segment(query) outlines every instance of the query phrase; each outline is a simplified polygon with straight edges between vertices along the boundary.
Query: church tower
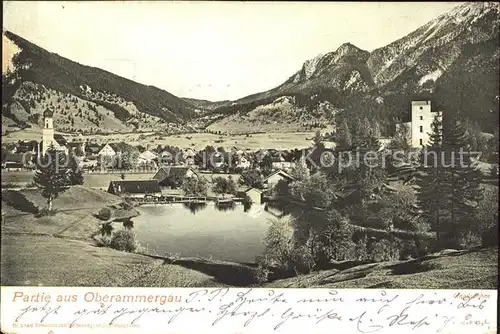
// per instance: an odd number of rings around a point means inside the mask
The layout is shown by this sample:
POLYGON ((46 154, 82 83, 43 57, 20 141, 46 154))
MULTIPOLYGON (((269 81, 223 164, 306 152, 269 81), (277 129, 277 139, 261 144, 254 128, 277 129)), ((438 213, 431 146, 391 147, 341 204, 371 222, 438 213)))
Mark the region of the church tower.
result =
POLYGON ((47 150, 50 146, 51 145, 56 145, 54 138, 53 117, 54 112, 48 108, 44 111, 43 115, 43 119, 42 140, 42 155, 44 155, 47 150))

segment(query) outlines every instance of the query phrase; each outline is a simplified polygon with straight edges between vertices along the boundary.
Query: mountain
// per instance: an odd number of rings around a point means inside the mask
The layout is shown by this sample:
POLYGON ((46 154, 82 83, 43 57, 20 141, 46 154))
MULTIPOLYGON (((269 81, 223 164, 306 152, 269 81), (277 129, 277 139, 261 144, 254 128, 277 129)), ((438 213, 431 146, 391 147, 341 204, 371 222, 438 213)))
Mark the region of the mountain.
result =
POLYGON ((445 116, 459 112, 466 115, 485 132, 492 132, 498 127, 499 73, 500 48, 499 44, 500 8, 499 4, 470 2, 459 6, 427 23, 409 34, 387 45, 370 52, 361 49, 350 43, 344 43, 335 50, 304 62, 302 66, 280 85, 267 91, 250 95, 234 101, 210 101, 178 97, 158 88, 137 83, 97 68, 82 65, 47 51, 10 32, 5 32, 2 41, 6 40, 20 50, 13 58, 13 70, 2 77, 2 123, 6 128, 36 126, 40 115, 46 107, 54 107, 56 114, 56 129, 69 132, 78 130, 93 132, 158 131, 167 133, 197 129, 220 132, 302 131, 334 126, 339 117, 356 118, 379 122, 383 133, 389 134, 395 123, 408 118, 410 101, 417 99, 432 100, 433 108, 443 110, 445 116))
POLYGON ((451 113, 460 112, 466 113, 486 131, 491 132, 498 126, 498 107, 499 39, 500 5, 493 3, 468 3, 457 7, 431 21, 404 37, 371 52, 364 51, 349 43, 344 44, 334 51, 306 61, 301 68, 280 86, 265 92, 254 94, 213 109, 212 113, 222 119, 224 115, 252 112, 261 106, 266 106, 277 98, 286 96, 328 101, 335 107, 360 116, 378 117, 387 127, 407 117, 411 99, 430 99, 435 107, 451 113))
POLYGON ((371 93, 372 97, 382 98, 387 106, 394 109, 403 107, 408 104, 408 100, 414 98, 427 98, 433 101, 435 106, 447 112, 465 112, 469 116, 480 122, 485 130, 492 131, 494 115, 498 115, 498 105, 492 92, 498 92, 499 28, 500 23, 499 6, 494 3, 468 3, 457 7, 451 11, 440 16, 406 36, 384 47, 373 51, 367 63, 377 88, 371 93), (492 117, 485 117, 484 112, 488 113, 492 117), (480 92, 477 87, 483 87, 480 92), (483 73, 482 78, 478 73, 483 73))
POLYGON ((156 87, 144 85, 124 78, 98 68, 82 65, 43 49, 6 30, 2 37, 2 44, 16 49, 17 53, 13 56, 10 71, 6 75, 2 75, 2 116, 12 120, 20 127, 37 126, 38 118, 45 108, 50 107, 56 110, 55 125, 58 131, 73 131, 77 130, 95 132, 99 131, 112 132, 139 130, 175 130, 184 126, 188 120, 197 115, 195 106, 184 100, 156 87))
POLYGON ((201 109, 203 109, 201 111, 213 110, 219 107, 221 107, 227 105, 231 103, 232 102, 228 100, 218 101, 214 101, 216 102, 206 100, 190 98, 183 98, 184 100, 201 109))

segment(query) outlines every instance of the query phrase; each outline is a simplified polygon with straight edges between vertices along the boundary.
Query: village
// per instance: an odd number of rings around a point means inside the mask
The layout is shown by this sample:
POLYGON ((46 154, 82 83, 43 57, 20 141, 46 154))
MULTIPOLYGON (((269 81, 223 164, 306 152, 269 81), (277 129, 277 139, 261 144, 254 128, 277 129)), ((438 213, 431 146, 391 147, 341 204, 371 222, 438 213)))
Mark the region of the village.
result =
MULTIPOLYGON (((163 195, 178 196, 183 195, 179 188, 186 178, 202 178, 211 185, 207 189, 211 196, 217 195, 212 192, 214 180, 227 179, 234 183, 229 196, 239 194, 238 198, 251 193, 255 203, 261 203, 260 194, 270 195, 279 180, 288 184, 295 179, 289 174, 304 157, 313 155, 314 144, 322 144, 322 153, 334 153, 336 144, 333 134, 317 132, 311 140, 311 146, 305 149, 282 150, 275 148, 264 148, 256 150, 234 146, 227 151, 222 147, 206 146, 203 150, 197 151, 189 147, 164 146, 160 145, 134 146, 130 143, 118 142, 100 142, 90 139, 84 139, 81 134, 73 135, 68 141, 63 135, 54 133, 53 111, 47 109, 44 113, 41 141, 22 141, 2 146, 2 168, 6 172, 30 174, 35 168, 37 155, 45 153, 46 149, 51 145, 58 151, 74 157, 82 171, 90 175, 97 173, 99 180, 89 186, 129 198, 159 198, 163 195), (241 179, 241 173, 258 175, 261 180, 250 184, 241 179), (109 175, 109 184, 106 183, 105 175, 109 175)), ((412 101, 414 121, 403 124, 408 127, 407 136, 414 136, 409 140, 413 148, 421 147, 430 140, 428 134, 433 117, 431 111, 430 101, 412 101)), ((384 150, 395 139, 390 137, 379 137, 380 150, 384 150)), ((203 191, 200 195, 208 196, 203 191)), ((311 164, 305 161, 310 169, 311 164)))
MULTIPOLYGON (((102 183, 93 187, 128 198, 159 197, 163 194, 174 195, 182 195, 180 188, 186 178, 202 178, 211 184, 217 179, 229 179, 235 183, 229 196, 244 193, 261 193, 261 190, 241 183, 235 186, 242 173, 267 171, 266 177, 262 176, 261 188, 271 188, 280 180, 290 181, 294 179, 288 173, 294 166, 301 152, 279 151, 275 149, 253 151, 234 148, 231 152, 227 152, 221 147, 217 149, 208 146, 202 151, 197 152, 190 148, 166 147, 137 147, 124 143, 98 143, 91 141, 84 141, 81 136, 76 136, 69 141, 59 134, 54 134, 52 112, 48 109, 44 114, 44 124, 41 141, 20 142, 2 147, 3 157, 2 167, 6 173, 32 174, 35 169, 37 156, 44 153, 49 146, 53 146, 57 151, 75 157, 82 171, 90 175, 96 174, 102 176, 109 175, 111 179, 119 179, 110 181, 108 185, 102 183), (135 179, 139 174, 141 179, 135 179)), ((261 203, 254 194, 254 201, 261 203)))

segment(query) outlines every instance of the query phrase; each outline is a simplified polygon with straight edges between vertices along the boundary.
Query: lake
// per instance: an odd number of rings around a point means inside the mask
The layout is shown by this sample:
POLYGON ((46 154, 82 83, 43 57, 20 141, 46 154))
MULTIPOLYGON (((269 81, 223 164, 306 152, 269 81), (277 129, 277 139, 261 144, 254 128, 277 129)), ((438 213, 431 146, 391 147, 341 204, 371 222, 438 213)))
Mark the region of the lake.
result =
POLYGON ((197 257, 210 258, 217 260, 240 262, 255 262, 255 257, 262 254, 264 249, 263 240, 270 224, 268 219, 274 217, 271 213, 264 211, 264 205, 252 205, 246 213, 242 204, 236 204, 231 208, 217 208, 214 203, 191 206, 179 203, 171 204, 145 205, 135 208, 140 212, 140 216, 134 218, 134 229, 138 242, 143 246, 147 246, 150 251, 160 255, 175 254, 184 257, 197 257))

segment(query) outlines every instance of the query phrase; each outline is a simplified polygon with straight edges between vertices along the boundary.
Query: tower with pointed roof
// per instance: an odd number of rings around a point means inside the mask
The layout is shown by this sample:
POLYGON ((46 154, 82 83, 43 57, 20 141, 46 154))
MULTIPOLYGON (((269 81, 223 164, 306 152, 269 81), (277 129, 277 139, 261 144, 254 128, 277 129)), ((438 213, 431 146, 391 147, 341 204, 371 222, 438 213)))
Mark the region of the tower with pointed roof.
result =
POLYGON ((53 117, 53 111, 48 108, 44 111, 43 115, 43 119, 42 140, 42 156, 46 152, 50 145, 56 145, 54 138, 53 117))

